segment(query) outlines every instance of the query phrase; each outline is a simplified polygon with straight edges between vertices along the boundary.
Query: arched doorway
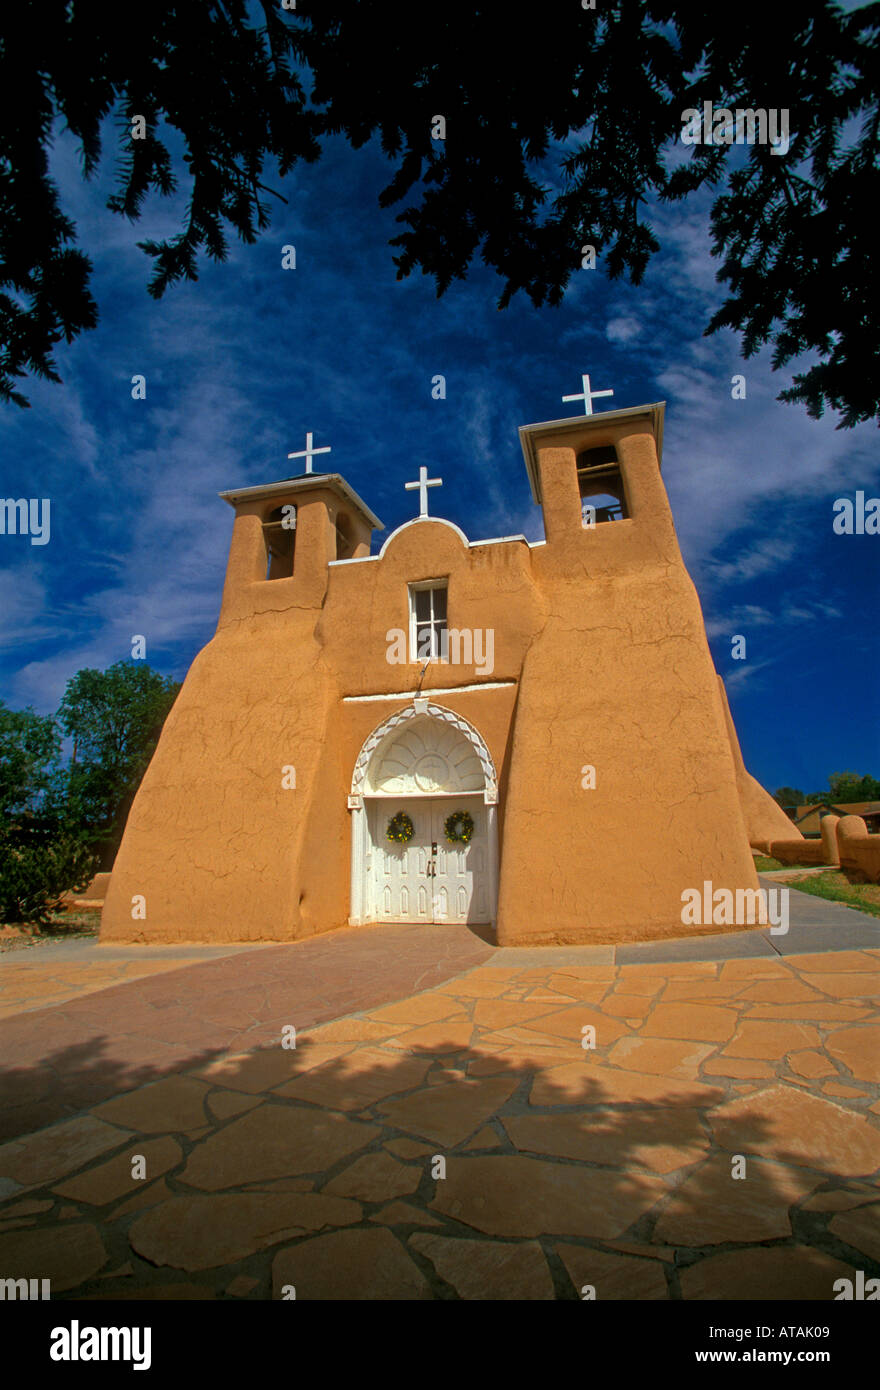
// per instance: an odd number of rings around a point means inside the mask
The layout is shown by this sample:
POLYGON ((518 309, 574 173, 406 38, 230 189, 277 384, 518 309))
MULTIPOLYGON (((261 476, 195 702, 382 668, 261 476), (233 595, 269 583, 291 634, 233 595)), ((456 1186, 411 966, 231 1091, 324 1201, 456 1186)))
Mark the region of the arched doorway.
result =
POLYGON ((497 897, 497 780, 491 756, 480 734, 458 714, 421 697, 375 729, 362 747, 353 775, 349 806, 352 812, 351 925, 376 921, 493 924, 497 897), (447 843, 444 828, 447 817, 466 810, 474 824, 469 844, 447 843), (403 810, 413 823, 414 835, 405 845, 389 841, 386 834, 389 820, 403 810))

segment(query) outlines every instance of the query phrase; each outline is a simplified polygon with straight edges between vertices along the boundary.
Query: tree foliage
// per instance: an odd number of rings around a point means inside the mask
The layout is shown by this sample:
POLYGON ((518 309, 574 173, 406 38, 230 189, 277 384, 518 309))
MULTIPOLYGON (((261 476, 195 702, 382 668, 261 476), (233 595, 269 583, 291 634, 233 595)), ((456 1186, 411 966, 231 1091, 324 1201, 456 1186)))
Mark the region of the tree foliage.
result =
POLYGON ((75 224, 60 206, 58 190, 48 171, 48 152, 57 126, 67 127, 81 144, 83 174, 93 176, 102 156, 101 125, 112 113, 119 131, 118 181, 108 209, 135 221, 149 192, 170 196, 178 187, 168 146, 159 133, 162 123, 182 136, 191 190, 186 225, 165 241, 140 243, 155 263, 149 291, 156 298, 177 278, 197 279, 197 252, 222 261, 227 255, 226 224, 248 243, 269 224, 266 201, 261 195, 260 175, 265 159, 273 158, 282 177, 297 159, 313 160, 319 152, 303 110, 302 87, 290 64, 294 44, 278 7, 267 3, 265 27, 252 27, 244 0, 183 0, 150 6, 148 17, 100 0, 20 0, 4 8, 0 25, 0 266, 0 395, 26 406, 13 381, 27 372, 59 381, 52 350, 97 323, 97 307, 88 287, 92 262, 74 245, 75 224), (131 117, 146 117, 146 138, 131 140, 131 117))
POLYGON ((56 717, 38 715, 31 709, 15 712, 0 702, 0 921, 46 922, 59 907, 64 892, 81 890, 99 866, 110 867, 131 804, 180 685, 139 662, 120 662, 104 671, 82 669, 69 681, 56 717), (61 761, 61 731, 74 741, 68 763, 61 761))
POLYGON ((97 865, 89 829, 68 796, 67 777, 61 762, 61 738, 56 718, 35 713, 32 709, 11 710, 0 700, 0 922, 46 922, 57 909, 64 892, 83 888, 97 865))
POLYGON ((607 275, 640 281, 659 242, 646 214, 652 199, 675 201, 706 187, 716 192, 711 215, 712 250, 728 295, 705 330, 734 329, 748 357, 770 342, 774 369, 813 355, 780 398, 803 403, 813 417, 832 406, 846 427, 880 414, 880 354, 873 210, 880 194, 879 3, 844 13, 830 0, 785 0, 728 10, 676 0, 620 0, 590 10, 562 0, 521 16, 500 2, 434 9, 414 23, 411 1, 300 0, 294 12, 267 0, 251 13, 244 0, 189 0, 152 6, 148 23, 133 23, 128 9, 87 0, 20 0, 4 12, 0 72, 5 153, 0 158, 0 261, 8 294, 0 294, 0 396, 26 404, 13 382, 29 371, 58 380, 52 348, 96 323, 87 256, 71 245, 76 231, 48 174, 46 150, 58 120, 81 141, 86 176, 99 165, 101 121, 114 112, 120 126, 121 166, 110 210, 136 220, 148 194, 175 191, 168 131, 182 137, 191 185, 186 225, 173 238, 140 243, 154 265, 149 292, 158 298, 176 279, 197 279, 199 253, 224 260, 227 227, 249 242, 269 223, 263 167, 271 163, 282 179, 298 160, 315 160, 326 137, 342 133, 356 149, 376 136, 395 168, 379 200, 385 207, 410 199, 398 216, 404 229, 393 241, 399 279, 420 268, 443 292, 479 258, 503 278, 499 308, 521 291, 536 305, 559 304, 585 244, 595 245, 607 275), (793 133, 788 155, 773 155, 768 146, 695 145, 681 162, 682 112, 709 99, 719 108, 789 109, 793 133), (147 117, 147 139, 130 140, 130 118, 147 117), (445 142, 430 138, 437 113, 449 123, 445 142))
POLYGON ((823 800, 832 800, 837 803, 847 803, 880 800, 880 780, 866 774, 862 775, 854 772, 841 772, 833 774, 829 777, 830 794, 825 792, 823 800))
POLYGON ((60 759, 60 736, 53 716, 40 716, 31 708, 18 711, 9 709, 0 699, 0 823, 10 820, 16 814, 33 814, 50 790, 60 759))
POLYGON ((773 799, 784 809, 788 809, 805 803, 804 793, 800 790, 785 786, 777 789, 773 794, 773 799))
POLYGON ((806 794, 799 790, 787 786, 779 788, 773 793, 773 799, 784 808, 800 805, 843 804, 876 801, 880 801, 880 780, 869 775, 852 772, 833 773, 829 778, 827 788, 806 794))
POLYGON ((60 908, 65 893, 82 891, 93 875, 98 861, 83 830, 64 830, 41 838, 26 837, 0 824, 0 922, 47 924, 60 908))
POLYGON ((180 687, 140 661, 116 663, 105 671, 82 669, 69 681, 57 713, 64 733, 75 741, 76 756, 69 773, 69 795, 77 801, 80 816, 94 828, 104 853, 115 850, 135 793, 156 746, 161 728, 180 687))

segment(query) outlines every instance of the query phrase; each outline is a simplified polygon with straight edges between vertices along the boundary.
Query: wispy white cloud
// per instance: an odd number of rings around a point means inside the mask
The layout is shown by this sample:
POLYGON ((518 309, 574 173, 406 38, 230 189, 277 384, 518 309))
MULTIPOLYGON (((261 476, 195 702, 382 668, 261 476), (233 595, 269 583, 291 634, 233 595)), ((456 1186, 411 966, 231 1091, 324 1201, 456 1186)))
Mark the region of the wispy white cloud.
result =
POLYGON ((626 344, 642 335, 643 327, 641 322, 632 315, 624 315, 610 319, 606 327, 606 336, 610 342, 626 344))
POLYGON ((47 611, 48 588, 44 572, 27 553, 23 558, 11 560, 0 572, 0 591, 2 595, 0 606, 0 648, 9 649, 27 644, 54 640, 65 635, 65 626, 60 617, 53 617, 47 611))
POLYGON ((747 684, 753 686, 763 684, 764 680, 762 673, 778 664, 776 659, 767 659, 763 661, 740 661, 728 672, 724 674, 725 687, 728 692, 741 690, 747 684))
POLYGON ((712 639, 721 637, 730 638, 739 633, 746 634, 752 629, 771 626, 780 631, 806 622, 817 626, 829 622, 837 622, 842 616, 842 610, 832 602, 806 599, 795 602, 784 601, 777 607, 772 608, 754 604, 738 604, 710 618, 706 624, 707 635, 712 639))
MULTIPOLYGON (((17 588, 28 608, 16 626, 20 640, 46 638, 46 619, 41 630, 39 612, 49 616, 52 649, 25 664, 12 681, 15 697, 50 709, 57 704, 67 679, 81 666, 103 667, 130 656, 132 636, 139 633, 147 638, 147 660, 208 636, 217 615, 232 517, 215 496, 236 472, 235 441, 246 427, 248 403, 220 371, 214 381, 204 376, 187 386, 183 408, 157 407, 151 417, 153 443, 131 455, 129 486, 116 500, 124 505, 115 518, 114 555, 94 571, 93 585, 78 596, 74 610, 65 603, 63 577, 53 570, 54 595, 32 575, 17 588), (67 607, 69 625, 62 621, 67 607)), ((72 541, 87 550, 90 538, 84 526, 72 541)), ((49 549, 65 547, 65 536, 54 535, 49 549)), ((97 524, 94 539, 100 545, 104 529, 97 524)))

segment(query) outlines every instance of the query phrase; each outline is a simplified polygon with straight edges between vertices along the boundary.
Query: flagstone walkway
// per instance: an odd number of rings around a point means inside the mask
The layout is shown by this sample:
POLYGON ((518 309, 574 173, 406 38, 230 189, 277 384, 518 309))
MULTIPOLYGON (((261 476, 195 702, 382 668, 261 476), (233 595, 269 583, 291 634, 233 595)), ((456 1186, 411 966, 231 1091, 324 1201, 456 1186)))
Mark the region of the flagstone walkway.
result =
POLYGON ((184 965, 237 953, 250 947, 216 948, 107 948, 96 944, 94 939, 80 938, 73 942, 44 942, 0 960, 0 1019, 50 1005, 62 1003, 119 984, 176 969, 184 965))
POLYGON ((289 947, 264 947, 177 968, 0 1019, 0 1277, 51 1278, 53 1297, 75 1299, 332 1299, 575 1299, 591 1287, 599 1299, 833 1299, 836 1279, 880 1276, 880 948, 722 958, 571 964, 570 953, 497 952, 463 929, 384 928, 346 932, 289 947), (282 1045, 292 1026, 297 1047, 282 1045))

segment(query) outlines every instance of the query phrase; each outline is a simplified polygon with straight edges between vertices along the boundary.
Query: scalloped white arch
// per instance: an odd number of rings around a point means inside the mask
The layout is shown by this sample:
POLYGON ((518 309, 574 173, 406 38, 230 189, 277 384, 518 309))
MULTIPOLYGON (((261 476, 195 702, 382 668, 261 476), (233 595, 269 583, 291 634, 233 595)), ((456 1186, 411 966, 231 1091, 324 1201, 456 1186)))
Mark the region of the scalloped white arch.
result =
POLYGON ((485 805, 497 804, 497 775, 491 754, 481 735, 465 718, 444 706, 423 697, 390 716, 374 729, 363 744, 354 768, 348 803, 350 810, 361 807, 368 770, 373 756, 390 735, 415 717, 427 716, 455 728, 469 742, 482 768, 484 785, 483 794, 485 805))

